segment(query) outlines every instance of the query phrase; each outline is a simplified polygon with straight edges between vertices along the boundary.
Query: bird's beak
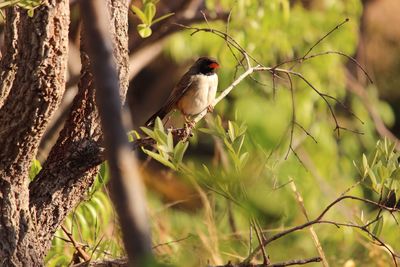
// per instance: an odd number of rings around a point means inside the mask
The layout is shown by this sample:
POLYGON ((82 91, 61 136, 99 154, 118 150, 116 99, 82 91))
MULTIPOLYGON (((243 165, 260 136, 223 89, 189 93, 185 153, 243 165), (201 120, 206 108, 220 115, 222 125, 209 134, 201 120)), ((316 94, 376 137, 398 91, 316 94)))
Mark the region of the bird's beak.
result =
POLYGON ((209 66, 210 68, 215 69, 220 68, 220 65, 219 64, 214 62, 215 63, 211 63, 209 66))

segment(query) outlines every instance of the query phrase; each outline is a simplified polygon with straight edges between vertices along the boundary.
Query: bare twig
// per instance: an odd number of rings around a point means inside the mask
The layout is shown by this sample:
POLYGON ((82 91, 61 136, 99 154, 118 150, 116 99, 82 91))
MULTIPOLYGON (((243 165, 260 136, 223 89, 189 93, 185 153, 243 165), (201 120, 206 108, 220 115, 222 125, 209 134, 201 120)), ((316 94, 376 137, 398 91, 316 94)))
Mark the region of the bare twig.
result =
MULTIPOLYGON (((293 69, 297 64, 302 62, 316 46, 318 46, 321 42, 335 31, 337 30, 343 25, 349 21, 349 18, 346 18, 344 21, 337 25, 332 29, 328 32, 322 37, 315 42, 309 49, 300 59, 296 60, 295 64, 289 69, 293 69)), ((285 62, 284 64, 286 64, 285 62)))
POLYGON ((61 228, 63 231, 67 236, 70 242, 71 242, 78 253, 79 257, 83 259, 84 261, 88 261, 92 258, 91 257, 84 249, 83 246, 76 242, 71 233, 66 229, 64 225, 61 225, 61 228))
POLYGON ((292 80, 290 75, 288 73, 287 76, 289 81, 291 98, 292 110, 291 124, 290 133, 290 138, 289 145, 285 158, 286 159, 288 158, 290 151, 294 151, 293 150, 292 146, 293 142, 294 128, 296 120, 296 114, 295 105, 294 92, 292 80))
MULTIPOLYGON (((312 225, 309 229, 310 232, 316 248, 322 260, 322 265, 325 267, 329 267, 329 264, 327 260, 318 237, 312 225)), ((292 190, 296 196, 296 200, 300 207, 302 212, 305 217, 307 221, 309 221, 309 217, 306 209, 304 203, 303 198, 300 193, 297 189, 295 183, 293 179, 291 179, 291 184, 292 190)))
MULTIPOLYGON (((331 208, 340 202, 344 200, 349 199, 363 202, 374 206, 379 207, 391 213, 400 211, 400 209, 388 207, 376 202, 358 197, 354 196, 346 195, 347 196, 342 196, 336 199, 325 208, 318 217, 301 225, 296 226, 285 230, 274 235, 269 238, 263 243, 263 247, 264 246, 280 238, 289 234, 303 229, 315 224, 321 223, 322 219, 331 208)), ((262 248, 259 246, 254 249, 247 259, 245 259, 244 263, 249 263, 260 250, 262 248)), ((399 256, 393 254, 392 257, 395 258, 399 256)), ((383 240, 379 242, 384 244, 383 240)), ((398 265, 394 262, 396 267, 398 265)), ((333 221, 331 224, 335 224, 333 221)), ((366 228, 365 231, 369 231, 366 228)), ((371 236, 373 236, 371 232, 371 236)))
POLYGON ((233 264, 229 261, 226 265, 210 266, 210 265, 207 267, 281 267, 297 265, 303 265, 315 262, 321 262, 321 258, 319 257, 315 257, 313 258, 303 259, 291 260, 283 262, 278 263, 266 264, 261 264, 243 263, 233 264))
POLYGON ((182 238, 167 242, 158 244, 153 246, 153 247, 151 248, 156 249, 159 247, 169 245, 174 243, 178 243, 182 241, 186 240, 194 236, 190 234, 187 236, 182 238))
MULTIPOLYGON (((256 236, 258 240, 260 245, 264 242, 264 239, 261 238, 262 233, 258 227, 257 223, 256 223, 254 218, 253 217, 251 225, 252 224, 256 234, 256 236)), ((264 265, 268 265, 270 263, 268 255, 266 253, 264 246, 261 247, 261 248, 263 259, 263 263, 264 265)))

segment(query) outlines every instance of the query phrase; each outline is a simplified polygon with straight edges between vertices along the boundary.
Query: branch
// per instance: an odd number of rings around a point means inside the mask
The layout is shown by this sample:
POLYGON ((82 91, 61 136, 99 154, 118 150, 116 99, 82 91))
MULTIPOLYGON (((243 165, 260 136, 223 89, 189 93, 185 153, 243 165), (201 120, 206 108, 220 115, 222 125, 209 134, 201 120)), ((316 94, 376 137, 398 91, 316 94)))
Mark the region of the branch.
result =
POLYGON ((129 143, 122 122, 121 106, 119 94, 119 78, 113 57, 111 37, 108 27, 110 18, 103 1, 95 0, 81 1, 81 9, 84 14, 83 22, 87 30, 87 43, 92 64, 92 68, 97 88, 96 99, 103 131, 107 157, 110 168, 110 184, 113 202, 118 212, 126 251, 129 259, 129 263, 135 266, 146 266, 152 254, 150 234, 145 205, 146 202, 135 158, 130 153, 129 143))
POLYGON ((83 249, 81 245, 77 243, 73 237, 73 235, 64 227, 66 226, 61 225, 61 227, 63 231, 67 236, 69 240, 73 245, 76 250, 77 250, 79 257, 81 257, 83 260, 88 261, 91 259, 91 256, 83 249))
POLYGON ((244 263, 246 264, 241 263, 237 264, 233 264, 229 261, 226 265, 210 266, 207 267, 280 267, 298 265, 303 265, 315 262, 321 262, 322 259, 319 257, 313 257, 315 258, 303 259, 291 260, 283 262, 278 263, 266 264, 260 264, 244 263))
MULTIPOLYGON (((341 196, 335 200, 324 209, 320 215, 313 220, 307 222, 301 225, 296 226, 288 229, 277 234, 267 239, 262 245, 264 246, 280 238, 296 231, 301 230, 315 224, 321 223, 322 220, 326 213, 334 206, 340 202, 346 199, 350 199, 363 202, 380 208, 389 212, 399 212, 400 209, 388 207, 376 202, 370 200, 357 197, 348 195, 349 196, 341 196)), ((261 249, 261 246, 256 247, 251 254, 244 260, 244 263, 249 263, 261 249)), ((393 263, 397 266, 396 262, 393 263)), ((396 257, 392 255, 392 257, 396 257)), ((331 223, 334 224, 336 223, 331 223)), ((371 234, 372 237, 372 233, 371 234)))

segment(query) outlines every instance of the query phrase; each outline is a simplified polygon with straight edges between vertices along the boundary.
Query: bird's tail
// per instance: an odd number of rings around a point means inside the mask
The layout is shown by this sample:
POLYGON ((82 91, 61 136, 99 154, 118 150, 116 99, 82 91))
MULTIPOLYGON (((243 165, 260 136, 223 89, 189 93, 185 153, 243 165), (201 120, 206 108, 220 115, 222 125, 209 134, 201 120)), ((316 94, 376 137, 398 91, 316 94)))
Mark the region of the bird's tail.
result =
POLYGON ((153 127, 155 123, 156 118, 158 117, 162 120, 168 113, 168 110, 164 107, 163 107, 160 109, 147 120, 145 124, 146 127, 153 127))

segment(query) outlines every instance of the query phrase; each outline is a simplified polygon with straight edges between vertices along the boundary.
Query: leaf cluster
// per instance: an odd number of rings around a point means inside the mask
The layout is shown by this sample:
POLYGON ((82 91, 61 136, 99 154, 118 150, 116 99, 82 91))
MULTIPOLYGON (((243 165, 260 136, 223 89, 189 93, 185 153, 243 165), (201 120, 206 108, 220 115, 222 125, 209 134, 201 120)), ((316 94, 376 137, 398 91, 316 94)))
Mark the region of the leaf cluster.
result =
POLYGON ((27 10, 27 13, 29 17, 33 17, 34 13, 34 10, 42 4, 42 0, 6 0, 8 1, 1 2, 0 5, 0 9, 16 5, 23 8, 27 10))
POLYGON ((184 154, 188 147, 188 142, 180 140, 174 145, 173 135, 171 131, 166 131, 160 118, 157 118, 155 122, 155 126, 153 130, 145 127, 141 127, 141 129, 145 134, 151 138, 156 141, 156 148, 157 152, 155 152, 145 148, 141 148, 145 153, 154 159, 166 166, 174 170, 178 170, 181 165, 184 154))
POLYGON ((151 36, 152 32, 151 26, 175 14, 173 13, 169 13, 155 19, 156 11, 156 5, 159 0, 143 0, 143 5, 142 9, 139 8, 132 4, 129 9, 140 19, 141 23, 137 25, 137 30, 139 34, 142 38, 146 38, 150 36, 151 36))
POLYGON ((399 160, 400 156, 400 152, 395 150, 395 143, 391 142, 385 139, 383 141, 379 140, 376 144, 376 149, 367 157, 364 153, 362 156, 362 164, 358 164, 354 163, 360 175, 363 182, 376 193, 381 196, 389 196, 389 194, 395 194, 396 203, 398 203, 400 199, 400 165, 399 160))

